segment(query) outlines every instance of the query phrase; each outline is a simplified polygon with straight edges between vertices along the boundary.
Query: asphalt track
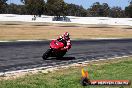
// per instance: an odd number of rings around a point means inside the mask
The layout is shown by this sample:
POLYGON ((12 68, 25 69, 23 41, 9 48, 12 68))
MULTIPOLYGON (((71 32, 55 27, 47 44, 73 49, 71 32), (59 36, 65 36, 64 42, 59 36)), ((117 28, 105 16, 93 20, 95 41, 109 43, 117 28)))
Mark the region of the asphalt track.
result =
POLYGON ((49 45, 50 41, 46 41, 30 42, 6 42, 0 43, 0 72, 4 72, 11 71, 28 69, 33 68, 40 67, 55 66, 71 64, 72 63, 96 59, 97 60, 102 58, 105 59, 120 56, 128 55, 132 55, 132 39, 120 39, 116 40, 88 40, 72 41, 72 47, 70 51, 66 54, 64 58, 51 58, 48 60, 43 60, 41 57, 44 52, 49 48, 49 45))

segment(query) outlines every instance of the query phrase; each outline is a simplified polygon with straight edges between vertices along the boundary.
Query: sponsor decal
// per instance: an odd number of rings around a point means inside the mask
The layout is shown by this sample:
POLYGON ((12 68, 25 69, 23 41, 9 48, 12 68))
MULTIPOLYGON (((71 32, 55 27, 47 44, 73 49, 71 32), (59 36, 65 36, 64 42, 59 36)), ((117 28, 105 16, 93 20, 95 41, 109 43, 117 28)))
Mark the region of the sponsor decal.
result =
POLYGON ((90 80, 89 75, 87 70, 86 72, 83 68, 81 71, 82 75, 81 80, 81 84, 82 86, 95 85, 130 85, 130 81, 128 80, 90 80))

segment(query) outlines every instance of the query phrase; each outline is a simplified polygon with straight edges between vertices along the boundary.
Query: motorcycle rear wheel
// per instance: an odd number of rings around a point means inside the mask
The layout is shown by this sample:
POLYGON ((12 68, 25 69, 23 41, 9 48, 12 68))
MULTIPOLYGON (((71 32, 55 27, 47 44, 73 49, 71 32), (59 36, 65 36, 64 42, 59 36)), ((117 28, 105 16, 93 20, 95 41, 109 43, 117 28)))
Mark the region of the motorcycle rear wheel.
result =
POLYGON ((50 55, 51 49, 48 49, 43 55, 42 57, 44 60, 48 58, 50 55))
POLYGON ((61 54, 60 52, 58 56, 56 57, 61 58, 66 54, 66 53, 67 52, 61 52, 61 54))

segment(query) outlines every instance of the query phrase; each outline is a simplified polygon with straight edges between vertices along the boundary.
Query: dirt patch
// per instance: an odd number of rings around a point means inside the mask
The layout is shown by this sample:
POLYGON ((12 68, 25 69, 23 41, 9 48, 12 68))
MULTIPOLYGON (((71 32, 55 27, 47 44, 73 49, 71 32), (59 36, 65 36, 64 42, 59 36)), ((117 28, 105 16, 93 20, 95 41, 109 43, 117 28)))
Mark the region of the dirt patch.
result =
POLYGON ((90 28, 114 28, 112 27, 87 27, 90 28))
POLYGON ((127 27, 129 28, 123 28, 126 29, 132 29, 132 27, 127 27))
POLYGON ((14 24, 8 23, 10 24, 2 24, 5 25, 22 25, 20 24, 14 24))
POLYGON ((44 23, 46 24, 42 24, 36 23, 38 24, 32 23, 23 23, 20 25, 16 25, 9 23, 11 24, 6 25, 0 24, 0 40, 15 40, 20 39, 24 40, 39 39, 54 39, 58 36, 62 34, 67 31, 71 34, 71 38, 74 39, 81 39, 98 38, 128 38, 132 38, 132 30, 128 30, 124 29, 121 27, 105 27, 107 26, 101 27, 97 27, 97 25, 91 25, 91 28, 90 25, 76 25, 64 24, 65 25, 59 24, 50 24, 44 23))
POLYGON ((70 25, 72 26, 68 25, 70 26, 58 26, 61 27, 79 27, 81 26, 70 25))
POLYGON ((51 26, 49 25, 41 25, 37 24, 39 25, 32 25, 35 26, 51 26))

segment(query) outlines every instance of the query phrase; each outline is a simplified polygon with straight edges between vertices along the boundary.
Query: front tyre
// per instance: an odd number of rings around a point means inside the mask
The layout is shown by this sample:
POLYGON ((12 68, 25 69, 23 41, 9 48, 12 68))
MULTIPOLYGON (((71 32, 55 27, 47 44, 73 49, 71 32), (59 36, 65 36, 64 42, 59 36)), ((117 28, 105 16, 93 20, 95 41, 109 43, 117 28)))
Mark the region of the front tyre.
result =
POLYGON ((42 58, 45 60, 46 59, 50 56, 51 50, 52 49, 48 49, 43 55, 42 58))

